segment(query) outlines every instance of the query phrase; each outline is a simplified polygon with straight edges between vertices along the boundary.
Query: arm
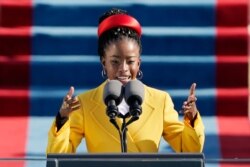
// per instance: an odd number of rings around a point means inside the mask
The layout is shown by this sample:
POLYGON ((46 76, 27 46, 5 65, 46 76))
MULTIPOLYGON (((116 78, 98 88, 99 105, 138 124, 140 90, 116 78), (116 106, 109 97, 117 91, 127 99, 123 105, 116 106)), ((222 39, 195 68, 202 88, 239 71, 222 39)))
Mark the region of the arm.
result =
POLYGON ((80 99, 77 103, 73 100, 71 100, 73 96, 72 96, 74 91, 72 91, 72 87, 64 100, 62 106, 60 110, 60 115, 63 115, 63 117, 68 117, 68 119, 59 130, 56 124, 56 118, 54 121, 50 129, 48 134, 48 138, 47 153, 72 153, 76 152, 76 149, 79 144, 84 136, 84 121, 83 108, 81 104, 80 106, 80 99), (71 102, 78 105, 74 105, 74 108, 70 103, 69 105, 65 105, 65 102, 71 102), (67 108, 66 107, 70 107, 70 108, 71 109, 67 108), (67 114, 69 115, 64 115, 67 114))
POLYGON ((76 149, 79 144, 84 136, 84 124, 83 117, 80 110, 76 111, 70 115, 69 119, 62 127, 58 132, 57 129, 55 121, 53 123, 50 129, 48 134, 48 138, 47 153, 72 153, 76 152, 76 149))
POLYGON ((187 115, 184 118, 184 122, 179 121, 178 114, 174 107, 171 97, 167 94, 165 99, 164 116, 164 129, 163 136, 164 138, 171 146, 176 152, 202 152, 203 147, 204 143, 204 127, 199 113, 197 111, 196 115, 197 113, 195 120, 193 120, 194 126, 195 127, 192 127, 191 122, 187 115))

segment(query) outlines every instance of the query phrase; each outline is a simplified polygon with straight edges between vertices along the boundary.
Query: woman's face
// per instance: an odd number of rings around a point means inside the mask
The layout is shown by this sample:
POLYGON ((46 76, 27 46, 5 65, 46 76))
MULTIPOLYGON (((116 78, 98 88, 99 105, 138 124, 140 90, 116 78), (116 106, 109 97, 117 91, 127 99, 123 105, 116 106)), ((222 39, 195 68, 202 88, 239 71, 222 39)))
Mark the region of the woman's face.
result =
POLYGON ((103 68, 106 70, 107 76, 110 80, 118 80, 124 84, 125 84, 131 80, 135 79, 139 70, 140 64, 141 63, 140 56, 140 49, 137 43, 132 39, 126 38, 128 37, 123 37, 122 39, 112 42, 108 44, 104 51, 104 56, 102 59, 103 68))

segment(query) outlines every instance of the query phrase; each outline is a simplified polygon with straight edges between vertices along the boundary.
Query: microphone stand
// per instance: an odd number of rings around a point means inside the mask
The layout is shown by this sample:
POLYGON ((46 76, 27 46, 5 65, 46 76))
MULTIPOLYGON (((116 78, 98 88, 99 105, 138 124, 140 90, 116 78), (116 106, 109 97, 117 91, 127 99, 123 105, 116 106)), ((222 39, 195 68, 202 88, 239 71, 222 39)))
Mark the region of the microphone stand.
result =
POLYGON ((126 118, 131 114, 126 114, 124 117, 123 115, 119 116, 123 119, 123 121, 121 129, 121 133, 119 130, 119 134, 121 134, 121 142, 122 152, 127 152, 127 134, 126 134, 128 129, 127 128, 128 125, 135 121, 139 119, 140 118, 136 116, 132 116, 132 118, 127 122, 126 123, 126 118))
POLYGON ((121 144, 121 151, 122 153, 126 153, 127 151, 127 143, 126 134, 127 130, 126 117, 122 117, 123 121, 121 128, 121 131, 115 119, 111 118, 110 117, 110 122, 114 125, 117 130, 118 130, 121 144))
POLYGON ((127 130, 126 117, 123 117, 123 121, 121 129, 121 136, 122 134, 121 144, 123 149, 122 152, 127 152, 127 143, 126 134, 127 130))
POLYGON ((118 113, 119 113, 118 108, 115 104, 114 101, 111 101, 107 108, 106 109, 106 113, 110 119, 109 120, 114 126, 117 130, 118 130, 121 143, 121 148, 122 152, 125 152, 123 144, 123 134, 122 134, 118 125, 116 121, 116 117, 118 113))
POLYGON ((139 119, 139 115, 137 114, 133 115, 130 119, 130 120, 126 122, 126 118, 131 115, 129 113, 125 115, 119 114, 118 113, 118 117, 122 118, 123 122, 122 123, 121 130, 119 127, 116 121, 115 116, 117 115, 113 114, 108 114, 108 115, 110 119, 110 121, 115 127, 118 131, 120 139, 121 145, 121 151, 122 153, 126 153, 127 151, 127 134, 126 134, 128 129, 127 128, 128 125, 135 121, 139 119))
POLYGON ((122 126, 121 129, 122 141, 121 139, 122 147, 124 152, 127 152, 127 137, 126 139, 127 126, 131 124, 133 122, 139 119, 139 115, 140 115, 142 110, 141 107, 142 106, 136 105, 136 107, 130 107, 130 112, 124 116, 122 116, 123 120, 122 126), (131 115, 133 116, 129 119, 130 120, 126 122, 126 118, 131 115))

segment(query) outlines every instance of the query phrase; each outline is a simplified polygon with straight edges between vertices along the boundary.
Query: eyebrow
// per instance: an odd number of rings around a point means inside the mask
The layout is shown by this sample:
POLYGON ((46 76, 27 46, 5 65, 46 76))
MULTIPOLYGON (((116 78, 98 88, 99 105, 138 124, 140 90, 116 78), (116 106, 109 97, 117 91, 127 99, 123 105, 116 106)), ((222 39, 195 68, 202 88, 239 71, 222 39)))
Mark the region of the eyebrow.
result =
MULTIPOLYGON (((125 58, 129 58, 140 57, 136 55, 134 56, 128 56, 125 58)), ((112 55, 111 57, 118 58, 122 57, 117 55, 112 55)))

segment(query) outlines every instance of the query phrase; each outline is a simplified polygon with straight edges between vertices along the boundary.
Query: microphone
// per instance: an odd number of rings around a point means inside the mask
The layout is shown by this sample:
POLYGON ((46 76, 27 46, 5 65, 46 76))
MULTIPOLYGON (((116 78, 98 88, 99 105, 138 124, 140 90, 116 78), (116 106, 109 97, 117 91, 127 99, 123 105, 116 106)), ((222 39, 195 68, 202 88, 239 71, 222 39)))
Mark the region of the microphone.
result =
POLYGON ((138 80, 132 80, 126 84, 125 87, 125 100, 130 107, 129 111, 132 116, 133 119, 130 121, 128 122, 130 123, 138 119, 139 119, 139 115, 143 112, 142 111, 141 105, 144 99, 144 86, 142 82, 138 80))
POLYGON ((103 98, 104 102, 106 105, 107 106, 106 113, 110 118, 111 119, 115 119, 118 113, 118 109, 117 105, 119 105, 121 103, 122 99, 122 83, 120 81, 116 80, 111 80, 107 82, 104 88, 103 98))

